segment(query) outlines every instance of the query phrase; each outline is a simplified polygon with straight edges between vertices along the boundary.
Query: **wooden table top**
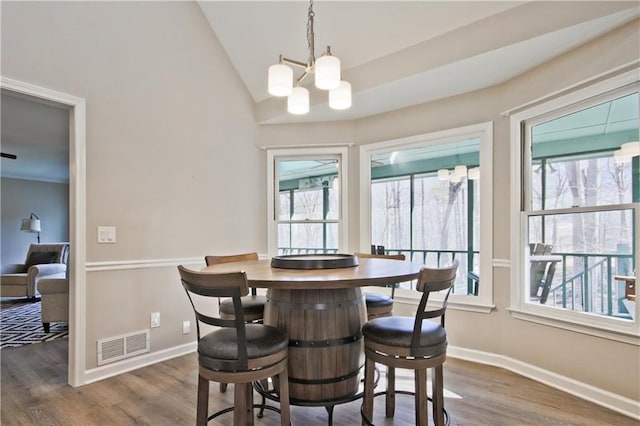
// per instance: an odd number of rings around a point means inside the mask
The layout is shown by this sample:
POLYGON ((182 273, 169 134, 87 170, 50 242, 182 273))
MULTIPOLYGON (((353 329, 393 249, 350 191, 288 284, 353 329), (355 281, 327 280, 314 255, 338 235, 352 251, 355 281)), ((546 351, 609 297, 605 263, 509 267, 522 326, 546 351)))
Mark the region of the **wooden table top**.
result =
POLYGON ((355 267, 330 269, 303 270, 272 268, 270 259, 266 260, 248 261, 221 264, 205 267, 202 271, 219 273, 241 271, 246 272, 250 287, 284 289, 332 289, 365 286, 388 285, 411 280, 417 278, 422 265, 405 261, 371 258, 359 258, 359 265, 355 267))

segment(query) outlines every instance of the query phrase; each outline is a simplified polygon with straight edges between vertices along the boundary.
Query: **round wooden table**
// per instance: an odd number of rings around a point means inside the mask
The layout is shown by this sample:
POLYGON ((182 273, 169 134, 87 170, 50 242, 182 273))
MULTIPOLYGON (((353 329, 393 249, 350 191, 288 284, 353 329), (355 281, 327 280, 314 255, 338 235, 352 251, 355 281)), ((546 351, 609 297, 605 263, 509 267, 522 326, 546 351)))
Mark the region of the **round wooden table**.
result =
POLYGON ((422 265, 403 261, 373 258, 360 258, 358 266, 345 268, 305 270, 272 268, 270 260, 247 261, 222 264, 206 267, 203 271, 220 272, 245 271, 250 287, 268 288, 264 323, 284 330, 289 335, 289 379, 291 403, 330 406, 351 400, 357 394, 360 382, 360 373, 363 363, 363 345, 361 329, 367 318, 365 301, 360 287, 389 285, 417 278, 422 265))

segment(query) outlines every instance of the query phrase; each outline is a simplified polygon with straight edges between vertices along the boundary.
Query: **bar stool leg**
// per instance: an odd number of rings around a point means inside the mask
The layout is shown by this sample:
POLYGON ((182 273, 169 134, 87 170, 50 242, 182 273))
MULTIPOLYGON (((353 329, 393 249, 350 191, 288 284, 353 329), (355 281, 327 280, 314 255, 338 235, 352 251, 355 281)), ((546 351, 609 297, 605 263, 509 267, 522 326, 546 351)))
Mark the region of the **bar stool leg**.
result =
POLYGON ((289 397, 288 376, 287 367, 285 367, 284 370, 279 373, 279 384, 280 382, 279 390, 280 406, 281 422, 281 426, 289 426, 291 422, 290 419, 290 406, 289 397))
POLYGON ((227 390, 228 384, 226 383, 220 383, 219 385, 219 389, 221 393, 225 393, 227 390))
POLYGON ((196 422, 197 426, 206 426, 208 421, 208 412, 209 390, 209 380, 204 378, 199 375, 198 378, 197 403, 197 417, 196 422))
POLYGON ((247 410, 252 410, 252 405, 248 407, 247 400, 247 383, 234 383, 234 426, 247 426, 250 417, 252 418, 253 416, 248 416, 247 410))
POLYGON ((426 377, 427 379, 426 369, 415 370, 415 404, 416 422, 417 426, 428 426, 427 404, 428 404, 426 388, 426 377))
POLYGON ((443 374, 443 366, 439 365, 433 369, 432 388, 433 414, 434 422, 436 426, 444 426, 445 422, 444 417, 444 407, 443 374))
MULTIPOLYGON (((365 380, 364 385, 363 408, 363 414, 367 419, 371 420, 373 415, 373 403, 374 385, 375 363, 374 361, 367 357, 366 356, 365 365, 365 380)), ((365 426, 368 424, 362 419, 362 425, 365 426)))
POLYGON ((385 397, 386 409, 385 414, 387 418, 393 418, 395 411, 395 367, 389 366, 387 368, 387 392, 385 397))

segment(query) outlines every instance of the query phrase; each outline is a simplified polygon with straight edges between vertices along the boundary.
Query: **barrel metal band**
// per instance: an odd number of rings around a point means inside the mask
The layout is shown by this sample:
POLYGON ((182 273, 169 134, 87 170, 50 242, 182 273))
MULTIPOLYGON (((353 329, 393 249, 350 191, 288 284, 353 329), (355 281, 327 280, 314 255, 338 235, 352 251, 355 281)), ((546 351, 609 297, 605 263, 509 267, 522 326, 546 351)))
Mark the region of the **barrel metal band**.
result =
POLYGON ((362 296, 349 300, 342 301, 331 303, 302 303, 282 301, 280 300, 268 299, 268 303, 274 304, 274 306, 287 308, 290 310, 324 310, 333 309, 346 306, 352 306, 357 305, 363 303, 363 297, 362 296))
POLYGON ((364 366, 360 366, 359 368, 345 375, 337 377, 332 378, 318 379, 305 379, 297 378, 289 376, 287 380, 291 383, 311 385, 320 385, 331 384, 340 382, 356 377, 364 366))
POLYGON ((289 339, 289 347, 306 348, 319 348, 328 347, 339 346, 359 341, 363 338, 363 334, 359 331, 357 334, 350 336, 335 339, 321 340, 312 341, 306 340, 299 340, 289 339))

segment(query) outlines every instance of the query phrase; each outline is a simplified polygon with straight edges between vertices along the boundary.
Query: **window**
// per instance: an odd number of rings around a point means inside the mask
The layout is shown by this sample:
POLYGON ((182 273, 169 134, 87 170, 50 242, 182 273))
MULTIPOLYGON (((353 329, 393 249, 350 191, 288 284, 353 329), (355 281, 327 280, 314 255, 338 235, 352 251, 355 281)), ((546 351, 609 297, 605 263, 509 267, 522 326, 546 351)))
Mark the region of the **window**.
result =
POLYGON ((625 283, 615 277, 635 275, 637 261, 637 239, 640 199, 640 161, 638 156, 630 157, 614 155, 623 144, 639 140, 639 106, 637 72, 616 78, 515 114, 511 118, 513 152, 519 158, 511 163, 514 186, 513 247, 512 305, 516 316, 532 319, 528 315, 570 323, 585 327, 637 334, 636 308, 625 296, 625 283))
MULTIPOLYGON (((452 130, 363 146, 361 150, 361 250, 368 250, 369 245, 384 246, 387 254, 403 253, 411 261, 431 266, 444 266, 456 258, 460 263, 451 302, 477 304, 482 312, 490 310, 492 293, 491 274, 492 239, 491 196, 492 179, 491 166, 492 123, 487 123, 452 130)), ((411 292, 412 283, 402 283, 398 293, 408 297, 416 297, 415 292, 411 292)))
POLYGON ((273 211, 273 216, 270 220, 269 235, 269 251, 271 255, 294 254, 335 253, 346 247, 346 224, 342 210, 346 200, 343 185, 347 173, 343 166, 347 155, 346 148, 332 149, 299 149, 270 151, 268 156, 270 181, 272 190, 269 194, 269 211, 273 211))

